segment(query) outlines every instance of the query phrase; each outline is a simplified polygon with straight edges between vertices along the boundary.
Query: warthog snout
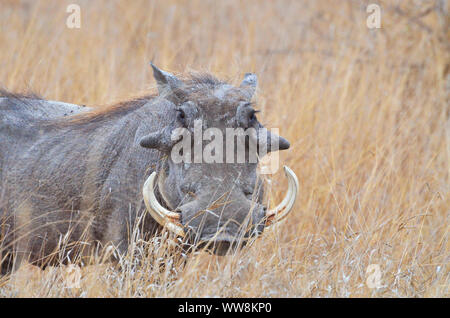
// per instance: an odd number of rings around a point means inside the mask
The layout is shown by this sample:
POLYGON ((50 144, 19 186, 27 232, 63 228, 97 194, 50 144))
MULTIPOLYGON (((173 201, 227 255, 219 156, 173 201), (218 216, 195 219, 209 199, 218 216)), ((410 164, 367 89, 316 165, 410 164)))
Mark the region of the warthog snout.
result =
POLYGON ((256 237, 263 232, 265 224, 266 208, 260 204, 247 200, 245 197, 240 200, 232 201, 214 208, 199 208, 200 201, 191 202, 179 208, 181 216, 181 222, 185 231, 185 241, 195 249, 204 248, 219 255, 224 255, 226 252, 245 245, 250 238, 256 237))

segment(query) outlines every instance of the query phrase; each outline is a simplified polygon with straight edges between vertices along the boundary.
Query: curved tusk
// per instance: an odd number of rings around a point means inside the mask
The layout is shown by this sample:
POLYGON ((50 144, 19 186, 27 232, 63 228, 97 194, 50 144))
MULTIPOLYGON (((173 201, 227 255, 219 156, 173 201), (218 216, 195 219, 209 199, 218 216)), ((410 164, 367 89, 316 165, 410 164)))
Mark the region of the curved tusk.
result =
POLYGON ((154 185, 156 174, 154 171, 148 178, 144 184, 143 189, 143 196, 145 205, 147 209, 151 215, 159 224, 180 236, 184 236, 185 234, 183 228, 179 222, 180 218, 180 214, 166 209, 158 202, 154 193, 154 185))
POLYGON ((276 207, 266 212, 266 227, 280 221, 287 216, 292 209, 298 195, 299 186, 297 177, 293 171, 288 167, 284 165, 284 170, 286 175, 288 179, 288 190, 286 195, 280 204, 276 207))

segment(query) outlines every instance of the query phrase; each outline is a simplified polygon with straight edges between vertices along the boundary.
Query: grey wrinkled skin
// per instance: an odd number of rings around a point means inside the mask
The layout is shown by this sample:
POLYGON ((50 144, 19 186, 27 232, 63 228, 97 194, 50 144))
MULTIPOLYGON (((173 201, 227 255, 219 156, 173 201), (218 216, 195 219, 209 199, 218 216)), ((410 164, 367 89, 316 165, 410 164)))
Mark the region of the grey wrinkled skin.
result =
MULTIPOLYGON (((201 119, 209 127, 216 127, 225 132, 225 127, 262 127, 254 116, 250 102, 256 87, 256 76, 248 73, 240 87, 234 87, 209 75, 192 76, 186 79, 180 79, 152 65, 160 96, 146 96, 119 104, 106 110, 98 111, 76 105, 46 101, 33 96, 15 95, 2 91, 0 102, 0 249, 3 253, 3 270, 11 268, 13 258, 17 264, 22 258, 43 265, 50 255, 58 250, 59 244, 83 241, 89 243, 66 249, 66 254, 78 252, 87 253, 99 245, 114 244, 121 252, 126 253, 132 229, 139 223, 141 232, 150 237, 161 229, 160 225, 145 212, 142 196, 143 183, 155 169, 158 175, 157 197, 163 206, 181 213, 181 220, 187 234, 185 244, 206 245, 216 253, 222 255, 232 246, 236 246, 249 237, 261 233, 264 227, 265 208, 262 204, 263 189, 256 172, 256 163, 227 164, 173 163, 170 152, 175 143, 170 137, 175 128, 184 127, 192 130, 194 119, 201 119)), ((267 138, 279 138, 280 150, 289 148, 289 144, 284 138, 272 135, 267 138)))

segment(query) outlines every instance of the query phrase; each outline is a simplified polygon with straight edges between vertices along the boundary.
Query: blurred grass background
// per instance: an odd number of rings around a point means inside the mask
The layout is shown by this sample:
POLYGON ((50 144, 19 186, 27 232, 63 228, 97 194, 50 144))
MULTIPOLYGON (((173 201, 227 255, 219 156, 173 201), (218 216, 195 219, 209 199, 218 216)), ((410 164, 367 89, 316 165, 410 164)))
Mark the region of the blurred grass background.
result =
MULTIPOLYGON (((306 1, 213 1, 203 0, 181 1, 55 1, 22 1, 0 0, 0 85, 14 91, 33 91, 49 99, 94 106, 111 103, 154 90, 155 85, 148 62, 152 59, 160 68, 179 74, 193 70, 210 72, 237 85, 245 72, 256 72, 260 82, 256 101, 262 122, 270 127, 280 127, 280 133, 291 141, 291 150, 281 153, 282 162, 294 169, 300 180, 300 197, 290 218, 235 255, 222 258, 201 254, 190 257, 183 269, 163 237, 147 242, 137 239, 132 255, 122 260, 121 271, 104 263, 84 268, 80 288, 65 288, 55 267, 43 272, 28 268, 24 270, 22 282, 0 277, 0 296, 62 296, 105 297, 140 296, 185 297, 212 296, 237 297, 449 297, 450 142, 449 75, 449 1, 373 1, 381 6, 381 29, 369 29, 366 25, 368 1, 306 1), (75 2, 81 6, 81 29, 66 28, 67 6, 75 2), (366 270, 371 263, 380 265, 382 288, 368 288, 366 270), (164 271, 154 264, 159 262, 167 263, 164 271)), ((286 183, 278 174, 274 179, 273 202, 280 200, 286 183)))

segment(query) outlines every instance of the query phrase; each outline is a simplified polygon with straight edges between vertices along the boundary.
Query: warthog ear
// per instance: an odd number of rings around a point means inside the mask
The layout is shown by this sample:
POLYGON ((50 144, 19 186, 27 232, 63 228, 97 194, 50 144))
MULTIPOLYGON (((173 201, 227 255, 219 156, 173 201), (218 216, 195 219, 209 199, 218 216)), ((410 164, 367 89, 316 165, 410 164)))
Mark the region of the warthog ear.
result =
POLYGON ((255 74, 251 73, 246 73, 242 82, 240 85, 241 88, 245 88, 247 91, 250 99, 252 98, 256 90, 257 86, 257 77, 255 74))
POLYGON ((159 131, 157 132, 155 132, 143 137, 140 140, 140 146, 144 147, 145 148, 150 148, 150 149, 154 148, 158 148, 161 136, 161 132, 159 131))
POLYGON ((153 149, 157 149, 163 152, 170 152, 171 149, 176 141, 171 140, 171 135, 169 130, 167 127, 159 131, 153 132, 141 138, 139 142, 141 147, 153 149))
POLYGON ((150 64, 153 70, 153 75, 156 81, 158 86, 158 90, 160 95, 165 94, 170 94, 177 90, 181 88, 183 82, 180 80, 174 75, 164 71, 155 66, 151 61, 150 64))
POLYGON ((290 143, 288 140, 281 136, 279 136, 273 133, 271 133, 270 132, 268 140, 270 138, 278 138, 278 149, 271 149, 271 151, 282 150, 284 150, 289 149, 290 145, 290 143))
POLYGON ((258 131, 258 145, 261 152, 263 148, 267 153, 269 152, 289 149, 290 145, 289 141, 286 139, 276 134, 271 132, 265 128, 263 128, 258 131))

